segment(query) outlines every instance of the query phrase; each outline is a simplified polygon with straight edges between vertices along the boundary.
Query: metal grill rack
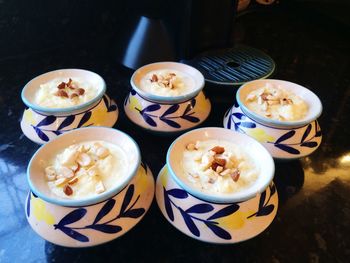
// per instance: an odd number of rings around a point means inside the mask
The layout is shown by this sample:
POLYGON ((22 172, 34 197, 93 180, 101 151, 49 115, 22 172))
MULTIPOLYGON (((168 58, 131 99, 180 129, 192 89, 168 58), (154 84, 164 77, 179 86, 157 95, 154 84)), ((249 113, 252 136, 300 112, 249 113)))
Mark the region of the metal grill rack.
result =
POLYGON ((240 45, 233 48, 221 50, 217 50, 204 53, 192 60, 183 62, 190 65, 201 71, 204 76, 206 81, 211 83, 223 85, 241 85, 246 82, 269 77, 274 71, 275 67, 275 63, 270 56, 257 49, 241 45, 240 45))

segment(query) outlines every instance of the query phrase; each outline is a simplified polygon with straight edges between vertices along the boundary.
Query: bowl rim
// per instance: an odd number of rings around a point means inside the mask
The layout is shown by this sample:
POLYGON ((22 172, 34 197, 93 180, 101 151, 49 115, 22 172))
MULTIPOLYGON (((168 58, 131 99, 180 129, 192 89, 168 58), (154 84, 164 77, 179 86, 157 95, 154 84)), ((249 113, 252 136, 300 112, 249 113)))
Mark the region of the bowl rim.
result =
POLYGON ((273 159, 271 155, 262 144, 247 135, 221 127, 204 127, 202 128, 194 129, 190 131, 183 134, 175 139, 168 149, 166 157, 166 164, 168 168, 170 174, 176 183, 182 188, 195 197, 209 202, 222 204, 226 203, 230 203, 243 202, 255 197, 256 195, 261 193, 266 190, 273 179, 275 171, 275 164, 273 159), (243 136, 246 139, 259 146, 262 151, 267 155, 270 163, 271 171, 264 179, 265 181, 258 188, 257 186, 257 191, 253 192, 243 195, 239 192, 237 194, 238 196, 233 195, 229 196, 221 196, 213 194, 203 192, 187 184, 176 175, 170 161, 171 157, 170 157, 172 149, 177 142, 181 140, 189 134, 194 132, 203 131, 207 130, 220 130, 232 134, 239 136, 243 136))
POLYGON ((104 79, 98 74, 92 71, 84 69, 74 68, 66 68, 60 69, 50 71, 39 75, 35 77, 26 83, 21 92, 21 98, 25 105, 34 110, 40 112, 54 114, 58 114, 78 111, 83 109, 94 104, 100 100, 106 91, 106 84, 104 79), (101 88, 94 98, 84 103, 77 105, 69 107, 59 108, 53 108, 43 107, 37 104, 31 102, 31 100, 26 96, 26 92, 29 88, 32 82, 41 78, 46 75, 58 73, 63 71, 80 71, 86 74, 91 74, 97 76, 101 80, 102 86, 101 88))
MULTIPOLYGON (((171 104, 176 103, 183 102, 187 100, 189 100, 194 97, 204 88, 205 84, 205 80, 203 74, 197 69, 189 65, 180 62, 168 61, 162 61, 160 62, 150 63, 143 66, 134 71, 130 79, 130 83, 132 87, 135 91, 140 96, 146 100, 152 101, 154 102, 171 104), (196 88, 191 92, 183 95, 175 96, 163 96, 152 94, 141 89, 137 86, 134 80, 139 70, 144 69, 151 66, 162 65, 167 65, 165 64, 176 65, 180 65, 185 68, 190 68, 195 72, 197 73, 200 79, 200 83, 198 87, 196 88)), ((187 72, 184 69, 183 72, 187 72)))
POLYGON ((38 148, 31 158, 29 162, 27 167, 26 174, 27 180, 31 191, 36 195, 45 201, 54 204, 62 206, 73 207, 77 207, 94 205, 104 201, 116 195, 126 187, 132 179, 137 173, 141 162, 141 156, 140 149, 137 143, 131 136, 124 132, 113 128, 101 126, 96 126, 92 127, 84 127, 66 132, 38 148), (137 159, 128 175, 119 184, 104 192, 98 195, 81 199, 62 199, 58 197, 56 198, 48 196, 40 191, 34 184, 31 179, 30 170, 38 154, 49 145, 64 138, 65 134, 78 133, 82 130, 88 130, 97 132, 102 129, 109 130, 109 131, 118 133, 123 135, 130 139, 131 143, 133 143, 136 149, 137 159))
POLYGON ((241 86, 237 91, 236 96, 236 100, 239 106, 244 113, 253 120, 260 122, 263 124, 269 125, 273 127, 278 127, 293 128, 305 126, 315 120, 321 115, 323 108, 322 104, 318 96, 314 92, 307 88, 296 83, 289 81, 277 79, 257 79, 259 80, 254 80, 246 83, 241 86), (252 111, 241 101, 240 96, 240 92, 249 85, 253 83, 258 83, 260 82, 284 83, 295 86, 311 94, 312 99, 319 109, 315 114, 309 117, 302 120, 294 121, 282 121, 270 119, 260 115, 252 111))

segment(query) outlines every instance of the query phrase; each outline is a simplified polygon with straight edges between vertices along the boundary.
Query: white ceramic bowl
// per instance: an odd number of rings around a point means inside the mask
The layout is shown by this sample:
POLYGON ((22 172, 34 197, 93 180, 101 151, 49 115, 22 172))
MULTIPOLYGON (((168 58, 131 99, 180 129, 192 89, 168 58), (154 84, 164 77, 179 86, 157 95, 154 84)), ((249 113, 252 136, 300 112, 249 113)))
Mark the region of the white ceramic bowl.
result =
POLYGON ((272 181, 274 173, 274 163, 270 155, 264 147, 248 136, 222 128, 202 128, 188 132, 177 138, 169 148, 167 155, 167 163, 158 176, 156 186, 156 195, 158 206, 167 220, 179 230, 189 236, 202 241, 222 244, 235 243, 249 239, 259 234, 269 226, 275 216, 278 205, 278 197, 276 189, 272 181), (181 178, 182 170, 181 161, 183 152, 188 144, 198 140, 207 140, 209 139, 227 140, 245 149, 248 155, 252 156, 260 172, 258 179, 250 188, 235 193, 225 194, 211 194, 202 192, 181 178))
POLYGON ((304 87, 288 81, 269 79, 257 80, 249 82, 241 86, 237 91, 236 98, 238 105, 234 105, 226 113, 223 122, 225 128, 231 129, 248 135, 259 141, 271 154, 274 158, 287 160, 299 158, 312 154, 319 146, 322 139, 322 134, 317 119, 322 112, 322 104, 318 97, 312 92, 304 87), (245 104, 245 97, 253 90, 262 87, 269 83, 276 86, 280 85, 285 89, 301 97, 307 104, 309 108, 307 114, 303 119, 296 121, 286 121, 272 120, 256 113, 247 108, 245 104))
POLYGON ((132 122, 146 130, 163 133, 170 133, 179 132, 190 129, 199 125, 208 117, 211 109, 211 105, 209 99, 204 94, 202 90, 204 86, 204 77, 198 70, 190 66, 181 63, 171 62, 159 62, 146 65, 135 71, 131 78, 131 83, 132 89, 125 101, 124 106, 125 112, 127 116, 132 122), (173 69, 182 72, 188 75, 194 80, 195 86, 192 92, 185 95, 172 97, 166 96, 160 96, 152 94, 140 89, 140 82, 143 76, 151 71, 160 69, 173 69))
POLYGON ((26 205, 26 213, 27 219, 34 231, 47 240, 53 243, 69 247, 83 247, 96 245, 110 241, 124 234, 139 222, 151 205, 154 193, 154 181, 151 171, 140 160, 140 153, 137 144, 127 134, 114 129, 102 127, 88 127, 68 132, 44 145, 36 152, 29 163, 27 171, 27 177, 30 187, 26 205), (44 175, 44 170, 50 160, 61 150, 73 144, 91 140, 102 140, 117 145, 124 151, 128 153, 129 172, 127 176, 117 184, 102 194, 84 199, 65 199, 55 196, 48 188, 44 175))
POLYGON ((90 71, 79 69, 61 69, 42 74, 28 82, 23 89, 21 95, 23 101, 28 108, 24 112, 21 122, 21 127, 24 134, 31 140, 37 143, 45 143, 65 132, 78 128, 88 126, 103 126, 112 127, 118 119, 118 108, 115 102, 108 97, 105 93, 106 89, 106 84, 102 77, 95 73, 90 71), (34 100, 36 91, 41 84, 46 83, 55 78, 62 78, 66 79, 71 78, 78 78, 90 83, 98 88, 98 93, 94 98, 87 102, 76 106, 61 108, 48 108, 37 105, 34 100))

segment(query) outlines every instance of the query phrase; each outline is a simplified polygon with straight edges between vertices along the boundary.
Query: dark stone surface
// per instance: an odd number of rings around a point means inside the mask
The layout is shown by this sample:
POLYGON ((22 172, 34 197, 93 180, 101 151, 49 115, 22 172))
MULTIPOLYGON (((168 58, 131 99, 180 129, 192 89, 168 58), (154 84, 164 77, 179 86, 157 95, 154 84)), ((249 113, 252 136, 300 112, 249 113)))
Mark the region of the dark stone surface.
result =
MULTIPOLYGON (((50 36, 50 32, 44 31, 47 40, 41 48, 34 48, 29 43, 27 49, 23 41, 31 38, 11 33, 13 29, 26 31, 0 22, 2 36, 9 36, 11 41, 2 37, 0 41, 1 52, 0 61, 0 143, 0 262, 196 262, 348 262, 350 255, 350 131, 347 127, 350 120, 350 45, 349 28, 333 20, 327 20, 325 16, 313 14, 311 9, 286 9, 277 7, 247 14, 238 18, 235 37, 237 41, 265 51, 276 61, 277 68, 274 78, 290 80, 310 88, 318 95, 323 103, 324 111, 319 120, 324 135, 321 147, 312 156, 293 162, 277 163, 275 179, 280 199, 280 205, 276 218, 269 228, 260 235, 248 241, 234 245, 222 246, 198 242, 182 234, 169 224, 161 214, 155 202, 143 220, 126 235, 110 243, 92 248, 78 249, 63 248, 47 242, 34 233, 26 221, 24 213, 24 200, 29 189, 25 172, 28 161, 39 146, 33 143, 23 136, 19 124, 24 107, 20 97, 21 90, 27 81, 40 74, 54 69, 74 67, 88 69, 98 73, 106 80, 109 95, 116 100, 120 108, 130 88, 129 81, 132 72, 119 66, 113 57, 114 47, 112 31, 93 42, 94 35, 80 35, 81 40, 73 43, 62 42, 55 46, 57 35, 50 36)), ((139 144, 145 160, 150 166, 155 176, 165 162, 165 155, 168 147, 175 137, 157 137, 133 126, 127 119, 122 109, 116 127, 131 135, 139 144)), ((235 88, 222 92, 221 87, 211 88, 209 94, 213 104, 213 111, 204 126, 221 126, 224 113, 233 103, 235 88)), ((14 22, 33 29, 33 24, 22 17, 13 15, 14 22)), ((89 9, 98 23, 101 12, 96 7, 96 13, 89 9)), ((117 21, 110 17, 111 11, 106 11, 106 21, 117 21)), ((70 28, 66 38, 75 32, 74 28, 70 28)), ((8 2, 0 1, 0 5, 12 5, 8 2)), ((21 11, 13 6, 13 14, 21 11)), ((79 10, 74 4, 70 9, 79 10)), ((40 32, 40 22, 36 27, 40 32)))

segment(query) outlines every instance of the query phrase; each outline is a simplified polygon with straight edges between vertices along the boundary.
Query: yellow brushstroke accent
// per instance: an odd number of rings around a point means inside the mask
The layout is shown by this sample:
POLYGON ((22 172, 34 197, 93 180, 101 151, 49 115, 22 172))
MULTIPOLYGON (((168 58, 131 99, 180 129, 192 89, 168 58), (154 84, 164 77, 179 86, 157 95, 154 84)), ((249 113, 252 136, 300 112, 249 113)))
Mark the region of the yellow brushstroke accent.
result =
POLYGON ((163 186, 166 187, 168 182, 168 176, 169 176, 168 172, 168 168, 167 167, 165 168, 164 169, 161 175, 159 176, 161 176, 160 179, 163 186))
POLYGON ((39 221, 43 221, 47 223, 48 225, 52 225, 55 223, 55 219, 54 217, 46 207, 44 201, 39 198, 36 198, 32 196, 31 199, 31 206, 33 213, 34 217, 39 221))
POLYGON ((24 121, 30 125, 36 125, 36 121, 34 117, 33 111, 30 109, 28 109, 24 111, 24 113, 23 117, 24 121))
POLYGON ((106 108, 99 105, 94 109, 92 110, 92 114, 90 119, 86 122, 86 125, 91 124, 92 124, 95 126, 99 126, 104 125, 105 120, 108 114, 107 115, 107 110, 106 108))
POLYGON ((228 216, 214 220, 220 224, 218 225, 224 228, 224 229, 231 230, 236 230, 241 228, 245 225, 245 221, 250 219, 252 218, 248 219, 246 218, 255 212, 253 211, 251 211, 245 212, 238 211, 228 216))
POLYGON ((137 177, 135 184, 136 188, 136 195, 142 194, 146 192, 148 187, 149 183, 146 172, 145 172, 144 168, 140 166, 137 177))
POLYGON ((142 106, 139 101, 135 96, 131 96, 130 97, 129 96, 130 102, 128 106, 130 110, 137 110, 134 108, 140 109, 138 110, 142 110, 142 106))
POLYGON ((272 136, 266 133, 265 130, 258 128, 254 128, 256 129, 246 129, 246 133, 252 137, 260 142, 274 142, 276 139, 272 136))

